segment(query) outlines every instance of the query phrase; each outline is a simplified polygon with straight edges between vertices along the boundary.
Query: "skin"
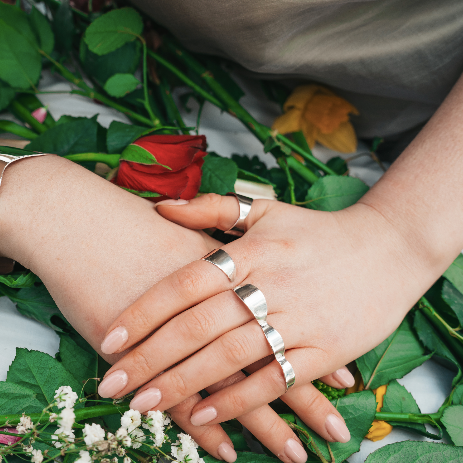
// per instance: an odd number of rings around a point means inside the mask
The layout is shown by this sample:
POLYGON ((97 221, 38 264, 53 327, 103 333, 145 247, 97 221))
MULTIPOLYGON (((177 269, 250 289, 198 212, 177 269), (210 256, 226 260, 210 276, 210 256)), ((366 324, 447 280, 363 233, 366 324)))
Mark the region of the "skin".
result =
MULTIPOLYGON (((296 386, 305 387, 314 379, 335 370, 377 346, 397 328, 407 312, 448 267, 463 247, 463 130, 463 79, 459 79, 453 90, 427 125, 378 183, 355 205, 345 210, 331 213, 310 210, 264 200, 255 201, 246 222, 247 232, 242 238, 223 247, 234 260, 237 270, 237 279, 231 284, 219 270, 205 262, 193 262, 153 287, 121 315, 108 330, 108 335, 115 327, 125 327, 129 339, 120 349, 125 349, 156 330, 147 340, 112 367, 106 377, 117 371, 126 371, 128 384, 112 396, 118 397, 141 385, 140 393, 149 388, 157 388, 162 394, 162 401, 154 408, 162 410, 171 407, 208 384, 219 380, 246 366, 250 358, 255 361, 267 357, 271 352, 252 316, 231 291, 234 286, 252 283, 265 294, 269 310, 268 322, 280 332, 288 349, 286 356, 296 371, 296 386), (184 334, 184 342, 175 344, 160 363, 152 354, 178 331, 184 334), (160 303, 167 312, 179 314, 167 323, 158 315, 160 303), (156 378, 157 372, 168 368, 185 358, 183 362, 156 378), (172 383, 180 387, 169 388, 172 383)), ((277 363, 273 361, 244 380, 221 390, 203 400, 193 408, 192 422, 196 413, 212 406, 218 415, 207 423, 212 425, 249 412, 280 396, 291 405, 291 391, 286 393, 283 377, 277 363)), ((167 202, 158 204, 158 212, 173 222, 192 228, 216 227, 225 230, 232 226, 239 214, 235 199, 209 195, 192 200, 189 204, 167 202)))
MULTIPOLYGON (((152 203, 128 193, 77 165, 58 156, 45 156, 14 162, 5 172, 0 192, 0 254, 16 260, 39 276, 68 320, 91 345, 110 363, 115 363, 122 355, 106 355, 101 352, 100 345, 106 332, 116 318, 153 285, 181 267, 198 259, 222 244, 214 240, 204 233, 190 230, 168 221, 157 214, 152 203)), ((267 404, 238 418, 255 436, 284 462, 305 461, 306 457, 304 450, 297 456, 286 447, 289 440, 300 442, 293 432, 267 404)), ((174 420, 204 448, 215 457, 221 459, 219 448, 223 443, 233 445, 220 426, 193 426, 190 421, 191 411, 201 400, 200 394, 193 394, 169 410, 174 420)), ((321 417, 320 427, 327 439, 334 440, 324 428, 323 417, 329 413, 339 415, 317 390, 304 395, 304 390, 298 392, 305 397, 292 408, 311 424, 321 417)), ((231 384, 236 384, 244 378, 244 374, 240 372, 208 386, 211 393, 231 384)), ((332 376, 323 379, 335 386, 341 385, 332 376)), ((167 354, 166 348, 157 353, 159 361, 167 354)), ((176 314, 163 311, 166 321, 176 314)), ((227 459, 233 462, 233 454, 228 453, 227 459)))

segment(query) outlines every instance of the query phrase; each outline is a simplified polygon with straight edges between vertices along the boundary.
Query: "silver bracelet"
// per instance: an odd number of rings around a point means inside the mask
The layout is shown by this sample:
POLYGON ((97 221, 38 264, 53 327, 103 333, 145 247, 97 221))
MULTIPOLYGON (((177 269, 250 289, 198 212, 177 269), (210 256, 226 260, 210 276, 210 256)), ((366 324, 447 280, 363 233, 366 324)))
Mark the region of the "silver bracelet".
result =
POLYGON ((0 161, 6 162, 6 164, 3 169, 0 175, 0 187, 1 185, 2 179, 5 171, 9 165, 16 161, 26 158, 30 157, 43 156, 47 155, 47 153, 34 153, 36 154, 20 156, 16 156, 5 154, 0 154, 0 161))

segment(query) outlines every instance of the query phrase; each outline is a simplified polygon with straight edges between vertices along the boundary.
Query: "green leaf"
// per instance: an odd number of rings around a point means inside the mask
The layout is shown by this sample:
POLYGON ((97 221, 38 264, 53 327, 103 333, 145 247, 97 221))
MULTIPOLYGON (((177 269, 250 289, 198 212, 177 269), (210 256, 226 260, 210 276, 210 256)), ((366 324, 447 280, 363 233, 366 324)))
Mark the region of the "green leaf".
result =
POLYGON ((452 362, 456 367, 458 371, 457 380, 461 377, 461 369, 458 361, 444 342, 442 338, 422 312, 416 311, 414 315, 414 328, 420 340, 425 347, 436 355, 452 362))
POLYGON ((59 361, 47 354, 40 352, 21 348, 17 348, 16 352, 16 356, 9 369, 7 376, 7 382, 14 383, 29 389, 36 395, 36 398, 44 408, 54 401, 55 390, 64 385, 68 385, 79 395, 81 387, 71 374, 64 367, 59 361))
POLYGON ((154 155, 145 149, 139 146, 134 144, 130 144, 123 150, 121 156, 120 161, 124 160, 148 165, 161 165, 169 170, 173 170, 168 166, 166 166, 159 163, 154 156, 154 155))
POLYGON ((419 463, 463 463, 463 449, 449 445, 436 443, 412 441, 404 441, 384 446, 368 456, 365 463, 406 463, 410 462, 419 463))
POLYGON ((54 45, 54 36, 48 20, 37 8, 33 7, 30 16, 29 14, 29 19, 32 29, 36 35, 38 39, 39 45, 41 50, 50 55, 53 51, 54 45))
POLYGON ((114 75, 108 79, 104 86, 104 90, 110 95, 117 98, 120 98, 133 91, 138 87, 141 83, 134 75, 125 73, 119 73, 114 75))
POLYGON ((45 132, 31 142, 26 149, 49 153, 53 153, 62 156, 72 154, 91 152, 98 152, 97 138, 98 132, 98 124, 95 117, 90 119, 80 118, 62 123, 59 120, 56 125, 45 132))
POLYGON ((153 198, 163 196, 159 193, 147 191, 140 191, 127 188, 123 187, 119 187, 127 191, 140 197, 149 198, 153 198))
POLYGON ((238 173, 238 168, 235 163, 235 162, 230 159, 217 156, 213 154, 208 154, 204 159, 204 164, 202 168, 202 177, 200 189, 200 193, 218 193, 216 194, 224 195, 229 192, 234 192, 234 185, 236 181, 238 173))
POLYGON ((0 111, 4 109, 8 106, 15 96, 16 94, 15 90, 4 83, 0 81, 0 111))
POLYGON ((314 210, 331 211, 335 211, 343 209, 356 203, 369 189, 367 185, 360 180, 356 178, 344 176, 328 176, 320 178, 308 191, 306 198, 306 207, 314 210))
POLYGON ((40 76, 41 68, 41 57, 35 45, 36 40, 30 26, 26 15, 14 6, 0 2, 0 78, 6 82, 11 86, 17 88, 26 89, 36 84, 40 76))
POLYGON ((334 157, 332 158, 325 164, 339 175, 343 175, 348 172, 348 169, 346 161, 340 157, 334 157))
POLYGON ((83 38, 80 43, 80 59, 85 72, 94 79, 102 86, 113 75, 119 73, 126 73, 133 74, 136 70, 140 62, 141 54, 141 43, 137 41, 127 43, 120 48, 108 54, 100 56, 90 51, 83 38))
POLYGON ((38 152, 17 148, 2 146, 0 146, 0 154, 8 154, 16 156, 21 156, 30 155, 38 152))
MULTIPOLYGON (((337 409, 343 417, 352 437, 348 443, 329 443, 307 427, 298 417, 297 420, 297 425, 303 428, 312 438, 314 444, 328 461, 342 462, 351 455, 359 450, 362 441, 364 437, 368 432, 375 417, 376 409, 376 400, 374 394, 370 391, 364 391, 351 394, 331 402, 337 409), (330 449, 333 455, 333 460, 330 455, 330 449)), ((307 444, 308 442, 306 436, 299 434, 300 439, 307 444)), ((308 447, 310 451, 312 444, 308 444, 308 447)))
POLYGON ((441 419, 441 423, 445 426, 446 430, 451 438, 453 443, 457 446, 463 446, 463 405, 454 405, 449 407, 444 410, 443 415, 441 419))
POLYGON ((37 398, 37 394, 32 390, 26 387, 14 383, 6 382, 0 382, 0 410, 2 415, 25 413, 38 413, 42 411, 44 407, 42 402, 37 398))
POLYGON ((463 294, 455 288, 456 287, 446 280, 443 284, 442 289, 442 297, 446 303, 450 306, 453 311, 458 319, 459 323, 463 326, 463 294))
POLYGON ((31 272, 25 274, 23 273, 14 273, 6 275, 0 275, 0 283, 4 284, 9 287, 14 288, 24 288, 33 286, 37 278, 36 275, 31 272))
POLYGON ((463 384, 459 384, 455 389, 454 393, 452 397, 452 403, 455 405, 463 405, 463 384))
POLYGON ((73 42, 74 30, 74 23, 71 9, 70 7, 69 0, 61 0, 59 7, 54 15, 53 25, 53 29, 56 39, 56 46, 59 51, 63 53, 67 53, 71 51, 73 42))
POLYGON ((58 332, 63 332, 63 327, 67 327, 69 324, 61 313, 44 285, 22 288, 13 296, 9 296, 11 300, 17 304, 17 310, 23 315, 43 323, 58 332))
POLYGON ((431 358, 432 354, 424 355, 424 350, 416 336, 412 330, 408 316, 401 324, 397 330, 378 346, 355 361, 360 371, 366 388, 375 389, 381 385, 386 384, 393 379, 401 378, 428 359, 431 358))
POLYGON ((443 276, 448 280, 463 294, 463 255, 459 254, 458 256, 450 266, 444 273, 443 276))
POLYGON ((82 389, 85 383, 85 391, 89 393, 96 393, 96 383, 95 379, 89 380, 91 378, 96 378, 98 375, 97 368, 98 354, 87 344, 86 349, 77 344, 76 339, 81 338, 81 342, 86 342, 78 335, 73 336, 69 335, 61 335, 60 338, 59 357, 63 366, 70 372, 82 389))
POLYGON ((147 132, 146 127, 141 127, 141 126, 125 124, 114 120, 109 127, 107 133, 107 147, 108 153, 115 154, 119 154, 130 144, 139 138, 147 132))
POLYGON ((84 39, 91 51, 99 55, 103 55, 111 52, 121 47, 126 43, 134 40, 136 36, 140 36, 143 30, 143 23, 139 14, 133 8, 121 8, 109 12, 98 18, 89 26, 85 32, 84 39))
POLYGON ((233 444, 234 449, 236 452, 243 451, 250 451, 250 449, 243 434, 243 429, 238 429, 232 426, 227 423, 222 423, 221 425, 223 429, 227 434, 230 438, 233 444))
MULTIPOLYGON (((386 395, 384 397, 383 407, 381 408, 381 412, 415 414, 420 414, 421 412, 415 400, 410 392, 403 386, 399 384, 396 380, 392 380, 387 387, 386 395)), ((422 434, 427 435, 425 424, 398 422, 388 422, 393 426, 408 428, 416 431, 422 434)))

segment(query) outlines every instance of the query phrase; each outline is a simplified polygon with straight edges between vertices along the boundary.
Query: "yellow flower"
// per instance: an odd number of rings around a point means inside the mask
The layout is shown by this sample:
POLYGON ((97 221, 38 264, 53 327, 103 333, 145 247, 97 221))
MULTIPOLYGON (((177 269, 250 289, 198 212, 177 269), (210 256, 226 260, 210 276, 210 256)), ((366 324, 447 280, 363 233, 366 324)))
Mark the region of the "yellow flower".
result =
MULTIPOLYGON (((384 439, 391 432, 393 428, 390 424, 384 421, 374 420, 369 430, 369 431, 365 437, 374 442, 384 439)), ((387 385, 383 385, 372 391, 375 393, 377 405, 376 410, 378 412, 380 412, 383 405, 383 400, 387 390, 387 385)), ((345 395, 352 393, 362 391, 364 390, 364 385, 359 372, 358 370, 355 375, 355 384, 352 388, 348 388, 345 395)))
POLYGON ((271 128, 282 134, 302 131, 311 149, 317 142, 333 150, 345 153, 356 152, 357 144, 357 138, 353 127, 349 120, 349 114, 359 114, 355 107, 326 88, 315 84, 298 86, 288 98, 284 105, 284 114, 278 117, 271 128))

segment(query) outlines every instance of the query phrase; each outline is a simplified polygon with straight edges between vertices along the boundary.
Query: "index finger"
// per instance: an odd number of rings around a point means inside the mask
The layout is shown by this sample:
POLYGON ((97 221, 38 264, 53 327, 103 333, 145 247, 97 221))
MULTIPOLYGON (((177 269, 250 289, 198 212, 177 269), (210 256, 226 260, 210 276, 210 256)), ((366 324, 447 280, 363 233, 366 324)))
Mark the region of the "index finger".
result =
MULTIPOLYGON (((248 265, 244 259, 239 265, 235 265, 236 273, 236 278, 232 283, 225 272, 229 266, 222 270, 215 264, 202 260, 197 260, 185 266, 163 279, 152 287, 121 314, 110 327, 101 345, 101 351, 106 354, 118 353, 132 346, 143 339, 152 332, 183 311, 211 297, 236 286, 237 281, 242 281, 248 273, 246 269, 248 265)), ((229 249, 225 246, 222 250, 229 249)))

